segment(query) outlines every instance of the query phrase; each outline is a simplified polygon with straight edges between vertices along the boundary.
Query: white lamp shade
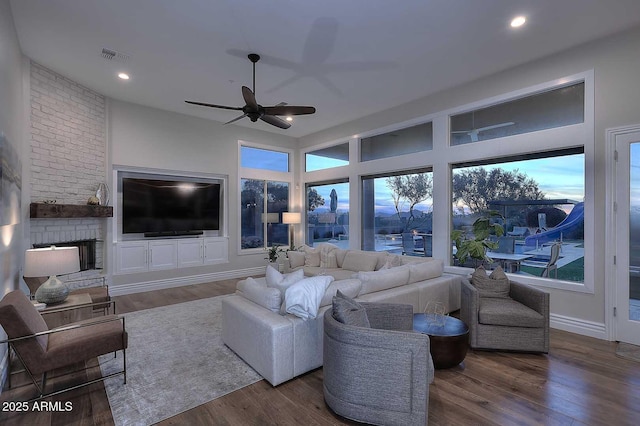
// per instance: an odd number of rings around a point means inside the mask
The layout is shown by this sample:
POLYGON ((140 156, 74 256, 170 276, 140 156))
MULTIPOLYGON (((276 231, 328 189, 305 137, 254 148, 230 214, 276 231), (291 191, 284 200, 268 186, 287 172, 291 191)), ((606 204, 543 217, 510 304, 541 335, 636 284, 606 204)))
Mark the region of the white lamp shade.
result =
POLYGON ((296 224, 301 223, 301 213, 297 212, 284 212, 283 215, 283 224, 296 224))
POLYGON ((79 257, 79 251, 78 247, 58 247, 52 246, 47 248, 32 249, 26 250, 24 276, 27 277, 37 277, 52 276, 76 272, 80 270, 79 257))
POLYGON ((262 213, 262 222, 265 223, 279 223, 280 221, 280 217, 279 213, 262 213))

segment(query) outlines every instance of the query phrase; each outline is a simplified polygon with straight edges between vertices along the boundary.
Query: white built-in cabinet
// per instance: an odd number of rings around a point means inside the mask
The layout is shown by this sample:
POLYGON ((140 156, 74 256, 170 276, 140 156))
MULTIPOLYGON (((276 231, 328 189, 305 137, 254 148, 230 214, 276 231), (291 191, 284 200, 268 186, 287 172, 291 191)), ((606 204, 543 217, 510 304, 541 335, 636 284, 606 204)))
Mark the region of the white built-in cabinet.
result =
POLYGON ((203 237, 205 238, 163 239, 156 239, 148 241, 124 241, 116 244, 116 253, 117 273, 122 274, 181 268, 228 262, 228 238, 222 237, 203 237))

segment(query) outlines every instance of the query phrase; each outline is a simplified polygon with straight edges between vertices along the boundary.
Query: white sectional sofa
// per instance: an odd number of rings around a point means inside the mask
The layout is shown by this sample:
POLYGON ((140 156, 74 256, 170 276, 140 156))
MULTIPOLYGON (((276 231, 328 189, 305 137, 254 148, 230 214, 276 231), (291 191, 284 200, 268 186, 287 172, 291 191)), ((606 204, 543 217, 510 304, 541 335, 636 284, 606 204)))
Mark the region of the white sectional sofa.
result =
POLYGON ((412 305, 414 312, 423 312, 429 300, 444 303, 449 312, 460 309, 461 276, 443 274, 443 260, 391 255, 385 252, 368 252, 356 250, 342 250, 329 247, 319 248, 336 256, 335 263, 332 257, 327 262, 327 253, 323 254, 323 266, 317 266, 314 250, 309 249, 302 255, 306 262, 301 265, 298 254, 289 254, 289 270, 303 269, 306 276, 330 275, 336 278, 325 291, 316 318, 304 320, 296 315, 279 313, 278 305, 283 302, 277 289, 267 287, 265 278, 257 278, 250 288, 245 281, 239 281, 237 293, 222 300, 223 342, 274 386, 321 366, 323 353, 323 313, 331 307, 332 298, 338 289, 357 300, 371 302, 403 303, 412 305))

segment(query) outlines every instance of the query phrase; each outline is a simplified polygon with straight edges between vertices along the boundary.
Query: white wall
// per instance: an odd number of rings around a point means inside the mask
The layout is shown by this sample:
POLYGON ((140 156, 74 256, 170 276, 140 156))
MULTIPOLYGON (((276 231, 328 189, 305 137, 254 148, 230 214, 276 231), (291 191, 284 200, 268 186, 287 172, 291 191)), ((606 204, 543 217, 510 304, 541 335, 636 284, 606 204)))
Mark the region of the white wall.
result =
MULTIPOLYGON (((8 0, 0 0, 0 130, 6 140, 6 146, 1 147, 3 157, 12 152, 15 160, 11 166, 19 173, 23 155, 24 132, 23 123, 23 114, 24 110, 22 77, 22 56, 17 37, 8 0)), ((3 186, 0 193, 0 208, 2 212, 0 227, 0 297, 19 287, 20 265, 22 264, 23 226, 24 217, 21 211, 21 201, 19 196, 14 204, 9 209, 5 208, 11 204, 7 186, 3 186)), ((6 345, 2 345, 0 349, 0 382, 2 385, 4 376, 6 357, 6 345)), ((0 330, 0 340, 4 339, 6 335, 0 330)))
MULTIPOLYGON (((386 126, 466 104, 593 69, 595 74, 595 166, 593 178, 595 182, 595 206, 605 206, 605 130, 612 127, 632 124, 640 122, 640 86, 637 81, 640 68, 640 27, 620 34, 575 48, 568 51, 484 78, 401 106, 301 138, 298 145, 302 148, 342 139, 386 126)), ((594 216, 596 243, 594 259, 587 259, 587 262, 595 262, 595 294, 589 294, 560 290, 551 290, 551 311, 560 322, 565 316, 569 322, 580 323, 586 329, 593 328, 595 336, 604 332, 605 312, 605 280, 613 278, 604 276, 605 209, 601 207, 596 209, 594 216)))
POLYGON ((265 265, 264 254, 238 255, 239 186, 238 165, 238 140, 264 144, 291 149, 296 147, 296 140, 289 137, 244 127, 227 125, 212 121, 146 107, 114 100, 110 100, 108 112, 109 119, 108 130, 112 165, 117 166, 138 167, 176 171, 228 175, 227 203, 228 201, 229 263, 204 267, 184 268, 178 270, 125 275, 113 275, 113 285, 119 285, 140 282, 170 279, 192 275, 241 270, 265 265))

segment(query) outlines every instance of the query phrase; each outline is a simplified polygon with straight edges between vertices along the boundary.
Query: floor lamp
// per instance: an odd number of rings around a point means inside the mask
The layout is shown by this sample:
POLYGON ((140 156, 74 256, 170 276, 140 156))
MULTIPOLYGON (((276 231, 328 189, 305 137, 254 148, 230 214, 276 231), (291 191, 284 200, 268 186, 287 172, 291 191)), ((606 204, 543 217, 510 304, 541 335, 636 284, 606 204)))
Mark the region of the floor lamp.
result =
POLYGON ((290 234, 290 249, 293 250, 295 249, 294 240, 294 225, 301 223, 301 213, 297 212, 283 212, 282 217, 282 224, 289 224, 290 234))

